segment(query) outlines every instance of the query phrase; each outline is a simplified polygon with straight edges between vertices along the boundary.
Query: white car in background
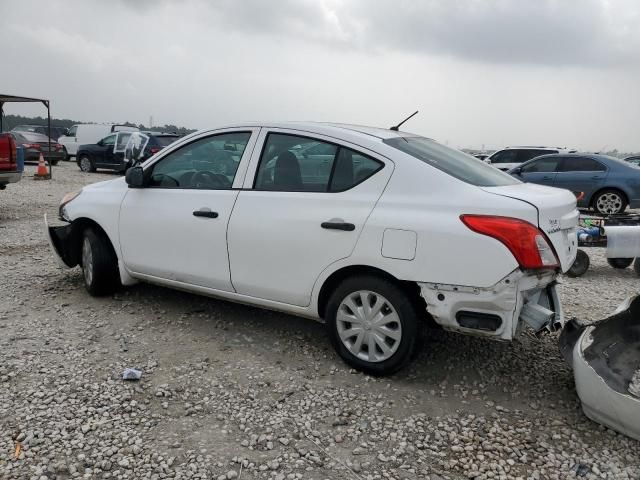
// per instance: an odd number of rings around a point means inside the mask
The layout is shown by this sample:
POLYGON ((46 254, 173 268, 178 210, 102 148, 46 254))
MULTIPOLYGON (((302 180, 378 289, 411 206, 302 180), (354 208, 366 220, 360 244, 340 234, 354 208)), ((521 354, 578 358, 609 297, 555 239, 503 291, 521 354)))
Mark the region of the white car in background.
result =
POLYGON ((543 155, 559 153, 575 153, 576 149, 569 149, 556 147, 516 146, 512 146, 496 151, 485 159, 486 162, 503 171, 508 171, 533 158, 543 155))
POLYGON ((470 156, 418 135, 369 127, 313 123, 268 123, 239 125, 197 132, 177 141, 140 165, 129 169, 125 177, 90 185, 63 198, 59 215, 67 224, 48 227, 52 247, 64 266, 82 266, 86 288, 93 295, 110 294, 121 286, 143 281, 326 321, 330 339, 342 358, 354 367, 373 374, 391 374, 412 358, 419 328, 431 321, 448 330, 502 340, 515 339, 526 321, 537 330, 559 328, 564 322, 555 279, 572 265, 577 251, 576 229, 578 216, 575 196, 568 191, 523 183, 470 156))
POLYGON ((139 128, 125 125, 109 124, 78 124, 71 127, 66 135, 58 137, 58 143, 63 145, 68 159, 76 155, 79 146, 84 145, 95 144, 100 140, 110 134, 116 132, 138 132, 139 128))

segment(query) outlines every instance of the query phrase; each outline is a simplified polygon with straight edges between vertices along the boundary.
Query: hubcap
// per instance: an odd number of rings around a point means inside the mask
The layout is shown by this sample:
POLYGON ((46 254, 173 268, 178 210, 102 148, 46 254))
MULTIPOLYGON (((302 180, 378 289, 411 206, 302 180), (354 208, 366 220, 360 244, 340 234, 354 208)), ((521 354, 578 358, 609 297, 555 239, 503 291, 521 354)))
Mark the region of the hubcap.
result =
POLYGON ((83 157, 80 161, 81 166, 81 170, 87 172, 91 169, 91 165, 90 161, 87 157, 83 157))
POLYGON ((89 238, 85 237, 83 242, 82 251, 82 264, 85 281, 87 285, 91 285, 93 276, 93 263, 92 252, 90 243, 89 238))
POLYGON ((623 203, 622 198, 617 193, 609 192, 599 196, 596 203, 596 206, 599 212, 609 214, 618 213, 621 211, 623 203))
POLYGON ((400 318, 390 302, 384 297, 372 291, 363 290, 350 293, 341 303, 338 308, 336 320, 338 334, 343 344, 353 355, 362 360, 370 362, 381 362, 390 358, 398 349, 402 336, 402 330, 400 318))

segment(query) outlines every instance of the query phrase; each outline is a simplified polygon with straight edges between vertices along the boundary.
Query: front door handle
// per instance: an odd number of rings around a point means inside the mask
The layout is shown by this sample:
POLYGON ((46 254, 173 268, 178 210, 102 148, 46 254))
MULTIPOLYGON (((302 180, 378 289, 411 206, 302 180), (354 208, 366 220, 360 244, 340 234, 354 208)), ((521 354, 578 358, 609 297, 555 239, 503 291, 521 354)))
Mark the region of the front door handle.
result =
POLYGON ((217 218, 218 217, 218 213, 210 210, 211 209, 203 209, 199 210, 193 211, 193 215, 197 217, 213 218, 217 218))
POLYGON ((321 223, 321 227, 325 229, 332 229, 346 231, 351 231, 355 230, 355 225, 351 223, 335 221, 330 221, 321 223))

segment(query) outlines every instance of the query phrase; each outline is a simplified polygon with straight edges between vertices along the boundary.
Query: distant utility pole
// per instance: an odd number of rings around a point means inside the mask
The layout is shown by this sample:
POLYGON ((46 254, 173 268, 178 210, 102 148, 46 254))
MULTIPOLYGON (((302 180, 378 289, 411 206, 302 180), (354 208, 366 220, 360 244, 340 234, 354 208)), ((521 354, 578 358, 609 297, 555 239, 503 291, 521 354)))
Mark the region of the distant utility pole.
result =
POLYGON ((152 114, 149 118, 149 128, 152 128, 153 126, 153 118, 152 114))

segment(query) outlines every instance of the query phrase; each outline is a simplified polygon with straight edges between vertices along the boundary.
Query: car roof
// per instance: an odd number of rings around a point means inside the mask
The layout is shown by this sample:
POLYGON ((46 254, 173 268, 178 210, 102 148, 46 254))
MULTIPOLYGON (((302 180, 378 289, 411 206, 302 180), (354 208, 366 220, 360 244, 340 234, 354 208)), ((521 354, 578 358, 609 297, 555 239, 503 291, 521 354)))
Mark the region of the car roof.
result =
POLYGON ((325 122, 296 121, 274 122, 240 122, 235 124, 218 127, 214 129, 241 127, 246 127, 277 128, 299 130, 315 134, 331 136, 352 136, 366 138, 369 140, 376 139, 383 140, 391 138, 423 136, 403 131, 397 131, 383 128, 343 123, 325 122))
POLYGON ((602 161, 606 163, 613 162, 620 165, 624 165, 628 166, 624 160, 614 157, 602 154, 588 153, 581 153, 577 152, 575 153, 558 153, 538 156, 531 159, 523 163, 523 165, 542 158, 590 158, 602 161))

